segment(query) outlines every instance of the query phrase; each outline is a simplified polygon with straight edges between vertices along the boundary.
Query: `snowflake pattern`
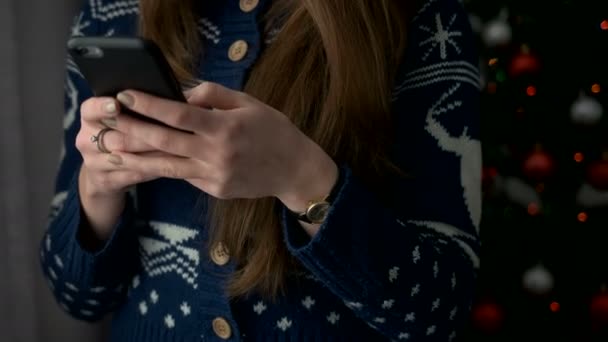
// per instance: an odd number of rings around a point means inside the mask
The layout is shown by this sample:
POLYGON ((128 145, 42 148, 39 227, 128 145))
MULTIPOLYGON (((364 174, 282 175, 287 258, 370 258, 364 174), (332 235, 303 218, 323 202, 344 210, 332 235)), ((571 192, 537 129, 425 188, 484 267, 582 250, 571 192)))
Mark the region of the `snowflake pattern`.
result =
POLYGON ((139 304, 139 310, 141 314, 142 315, 146 315, 148 311, 148 307, 146 302, 145 301, 141 301, 139 304))
POLYGON ((395 302, 395 300, 394 299, 391 299, 383 301, 382 306, 383 309, 388 309, 392 308, 395 302))
POLYGON ((339 321, 340 317, 340 315, 335 312, 331 312, 327 317, 328 322, 329 322, 333 325, 334 325, 339 321))
POLYGON ((183 302, 180 306, 180 309, 184 317, 187 316, 189 316, 191 313, 191 308, 187 302, 183 302))
POLYGON ((450 311, 449 319, 451 320, 455 320, 454 319, 458 310, 457 309, 459 308, 455 307, 450 311))
POLYGON ((70 302, 74 301, 74 299, 70 294, 66 293, 62 293, 62 297, 66 300, 70 302))
POLYGON ((390 269, 389 270, 389 274, 388 278, 391 283, 395 281, 398 277, 399 273, 398 273, 400 268, 396 266, 390 269))
POLYGON ((169 314, 165 316, 164 321, 167 328, 171 329, 175 327, 175 321, 173 317, 169 314))
POLYGON ((413 251, 412 254, 413 260, 412 260, 414 264, 417 264, 420 259, 421 259, 420 250, 419 246, 416 246, 413 251))
POLYGON ((439 266, 437 261, 435 261, 433 267, 433 274, 434 278, 438 278, 437 277, 439 270, 439 266))
POLYGON ((451 279, 451 284, 452 290, 454 290, 456 286, 456 277, 455 273, 453 273, 451 279))
POLYGON ((386 322, 386 318, 382 317, 375 317, 373 321, 376 323, 382 324, 386 322))
POLYGON ((410 336, 409 333, 403 333, 403 332, 398 335, 398 339, 403 340, 408 340, 410 336))
POLYGON ((283 317, 281 320, 277 321, 277 328, 281 329, 284 332, 292 326, 292 321, 287 318, 288 317, 283 317))
POLYGON ((415 320, 415 313, 413 312, 411 312, 407 314, 404 320, 406 321, 404 322, 414 322, 415 320))
POLYGON ((440 13, 435 13, 435 26, 434 30, 424 25, 420 25, 419 29, 429 34, 430 37, 419 43, 420 48, 430 44, 430 46, 421 58, 424 62, 439 45, 439 49, 440 59, 445 60, 448 56, 448 44, 459 54, 462 52, 458 44, 453 38, 462 36, 462 31, 450 30, 457 18, 457 14, 453 14, 448 23, 444 26, 440 13))
POLYGON ((428 327, 426 331, 426 335, 428 335, 426 336, 434 334, 436 331, 436 327, 435 325, 431 325, 433 326, 428 327))
POLYGON ((150 299, 153 304, 156 304, 158 302, 159 298, 159 296, 156 290, 152 290, 150 294, 150 299))
POLYGON ((258 303, 253 306, 253 311, 260 315, 267 309, 267 306, 261 301, 258 302, 258 303))
POLYGON ((310 310, 315 303, 316 301, 309 296, 306 296, 304 300, 302 300, 302 305, 308 310, 310 310))
POLYGON ((451 342, 455 339, 456 335, 456 332, 454 331, 452 331, 449 336, 449 342, 451 342))
POLYGON ((433 302, 432 304, 431 311, 432 312, 439 308, 440 304, 440 298, 436 298, 433 302))
POLYGON ((417 284, 413 287, 412 287, 410 295, 412 297, 416 295, 420 292, 420 284, 417 284))

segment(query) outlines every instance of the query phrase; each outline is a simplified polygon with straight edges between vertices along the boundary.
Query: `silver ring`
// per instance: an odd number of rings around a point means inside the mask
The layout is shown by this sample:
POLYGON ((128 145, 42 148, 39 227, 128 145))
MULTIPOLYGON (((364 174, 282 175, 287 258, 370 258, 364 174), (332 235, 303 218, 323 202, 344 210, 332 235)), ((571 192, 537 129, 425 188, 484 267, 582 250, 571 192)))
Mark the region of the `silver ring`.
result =
POLYGON ((106 133, 112 130, 111 128, 105 127, 99 131, 97 135, 95 135, 91 136, 91 142, 96 144, 98 150, 102 153, 111 153, 111 151, 107 149, 104 143, 103 138, 106 133))

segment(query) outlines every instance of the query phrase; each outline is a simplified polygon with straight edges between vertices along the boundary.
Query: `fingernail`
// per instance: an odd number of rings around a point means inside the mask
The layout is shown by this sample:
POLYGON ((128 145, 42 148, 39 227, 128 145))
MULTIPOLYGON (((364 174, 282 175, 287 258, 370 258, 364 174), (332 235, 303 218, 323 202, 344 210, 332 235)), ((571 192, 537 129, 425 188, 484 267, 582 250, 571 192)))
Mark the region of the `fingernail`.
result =
POLYGON ((106 118, 108 119, 103 119, 102 118, 101 123, 110 128, 116 128, 117 126, 117 120, 113 118, 106 118))
POLYGON ((111 101, 107 101, 104 106, 104 109, 107 114, 116 114, 117 110, 117 108, 116 104, 114 100, 109 100, 111 101))
POLYGON ((119 102, 128 107, 132 107, 134 104, 135 100, 132 95, 129 94, 125 92, 120 92, 122 93, 118 93, 116 97, 119 102))
POLYGON ((115 165, 120 165, 123 163, 122 159, 119 155, 109 154, 107 158, 109 162, 115 165))

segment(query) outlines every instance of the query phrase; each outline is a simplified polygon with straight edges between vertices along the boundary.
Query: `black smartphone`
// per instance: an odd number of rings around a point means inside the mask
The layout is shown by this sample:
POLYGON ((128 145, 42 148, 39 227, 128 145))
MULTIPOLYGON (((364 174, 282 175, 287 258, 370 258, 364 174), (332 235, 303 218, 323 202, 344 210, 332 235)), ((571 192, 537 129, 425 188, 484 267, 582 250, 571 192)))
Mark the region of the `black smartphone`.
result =
MULTIPOLYGON (((131 89, 140 91, 171 100, 186 102, 181 87, 170 66, 159 47, 153 41, 137 37, 73 37, 68 42, 68 51, 92 90, 95 96, 108 96, 113 97, 122 90, 131 89)), ((128 110, 128 113, 144 120, 164 125, 165 124, 128 110)))

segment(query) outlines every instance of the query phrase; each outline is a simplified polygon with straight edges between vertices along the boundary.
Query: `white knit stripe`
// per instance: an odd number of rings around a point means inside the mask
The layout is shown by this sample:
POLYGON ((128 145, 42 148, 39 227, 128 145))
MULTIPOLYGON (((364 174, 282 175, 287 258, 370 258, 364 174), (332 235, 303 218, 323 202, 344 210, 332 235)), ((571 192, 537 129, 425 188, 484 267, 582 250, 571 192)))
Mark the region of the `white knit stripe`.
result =
MULTIPOLYGON (((467 256, 469 257, 474 267, 479 268, 480 263, 478 255, 464 239, 475 241, 477 240, 477 238, 451 225, 442 222, 424 221, 417 221, 411 220, 406 222, 415 226, 432 230, 445 236, 459 245, 467 256)), ((407 227, 407 225, 401 221, 397 220, 400 225, 407 227)))
POLYGON ((422 14, 427 11, 427 9, 437 0, 427 0, 421 7, 413 18, 414 21, 422 14))
POLYGON ((419 68, 410 72, 405 76, 406 80, 409 78, 413 77, 418 74, 425 74, 437 69, 443 69, 459 67, 465 68, 469 70, 475 74, 479 73, 478 67, 466 61, 459 60, 461 61, 449 61, 431 64, 421 68, 419 68))
POLYGON ((471 84, 478 89, 481 89, 479 74, 476 68, 467 62, 446 62, 436 64, 420 69, 414 71, 406 75, 404 81, 393 90, 393 98, 409 89, 425 87, 435 83, 447 81, 457 81, 471 84))
POLYGON ((139 13, 139 8, 138 1, 134 0, 122 1, 118 1, 108 4, 103 4, 104 0, 90 0, 91 14, 92 18, 97 19, 103 22, 113 19, 117 17, 130 15, 139 13))
POLYGON ((410 85, 403 88, 398 91, 393 93, 391 100, 393 101, 397 100, 399 95, 407 90, 418 88, 425 87, 431 84, 436 83, 447 81, 454 81, 468 83, 475 87, 479 90, 479 84, 467 77, 454 75, 449 75, 451 76, 446 76, 434 79, 428 80, 424 82, 410 85))

